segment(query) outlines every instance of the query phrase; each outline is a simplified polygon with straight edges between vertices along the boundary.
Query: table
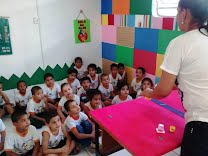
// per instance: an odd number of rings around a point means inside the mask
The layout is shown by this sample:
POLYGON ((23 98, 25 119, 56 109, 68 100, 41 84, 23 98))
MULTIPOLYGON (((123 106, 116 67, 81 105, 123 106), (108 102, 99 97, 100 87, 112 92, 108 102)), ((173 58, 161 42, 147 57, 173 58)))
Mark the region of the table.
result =
POLYGON ((171 151, 180 146, 182 139, 185 123, 183 116, 184 111, 181 105, 180 98, 176 91, 173 91, 168 97, 160 101, 154 99, 150 100, 143 98, 137 99, 108 107, 98 110, 93 111, 90 113, 92 118, 96 123, 96 155, 105 155, 114 152, 114 150, 119 149, 119 145, 128 150, 132 155, 139 156, 160 156, 171 151), (98 139, 99 133, 99 126, 103 131, 103 141, 109 140, 107 142, 103 142, 104 146, 108 146, 106 149, 110 152, 104 150, 102 154, 99 149, 98 139), (155 131, 159 123, 165 124, 165 134, 159 134, 155 131), (169 132, 169 126, 173 126, 171 125, 176 126, 176 131, 173 133, 169 132), (112 150, 108 147, 113 146, 112 150))

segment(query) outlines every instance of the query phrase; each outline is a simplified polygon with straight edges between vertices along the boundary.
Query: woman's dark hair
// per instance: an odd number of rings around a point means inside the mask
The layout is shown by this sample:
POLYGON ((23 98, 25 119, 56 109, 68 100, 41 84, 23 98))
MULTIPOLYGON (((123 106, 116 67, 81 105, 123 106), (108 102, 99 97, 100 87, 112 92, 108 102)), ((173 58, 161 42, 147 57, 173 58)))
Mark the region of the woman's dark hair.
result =
POLYGON ((206 0, 180 0, 179 3, 179 7, 183 9, 189 9, 193 18, 194 22, 197 22, 199 25, 199 31, 205 35, 208 36, 208 35, 202 32, 201 30, 202 28, 206 29, 207 33, 208 31, 208 1, 206 0))

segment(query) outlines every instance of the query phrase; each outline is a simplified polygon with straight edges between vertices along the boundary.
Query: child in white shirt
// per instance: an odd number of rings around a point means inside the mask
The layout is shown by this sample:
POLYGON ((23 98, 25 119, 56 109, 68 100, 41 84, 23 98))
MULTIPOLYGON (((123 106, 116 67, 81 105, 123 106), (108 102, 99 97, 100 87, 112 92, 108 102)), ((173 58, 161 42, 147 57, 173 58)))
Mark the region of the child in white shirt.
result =
POLYGON ((50 104, 47 102, 47 98, 44 97, 43 91, 39 86, 35 86, 31 88, 32 96, 32 97, 29 102, 27 106, 27 112, 30 117, 31 125, 33 125, 37 128, 41 128, 43 125, 47 125, 45 118, 46 118, 48 112, 52 109, 56 110, 56 107, 54 105, 50 104))
POLYGON ((61 118, 62 123, 64 123, 65 120, 67 115, 68 115, 68 112, 65 110, 64 105, 67 100, 75 100, 78 105, 80 105, 80 97, 79 97, 75 94, 73 92, 71 86, 67 83, 65 83, 61 85, 61 90, 63 95, 61 99, 58 104, 58 108, 57 111, 59 115, 61 118))
POLYGON ((142 67, 140 67, 136 69, 136 78, 133 79, 131 84, 130 91, 130 95, 133 96, 131 97, 135 99, 138 91, 141 89, 141 84, 142 80, 144 77, 146 72, 144 68, 142 67))
POLYGON ((132 100, 132 98, 129 94, 129 86, 126 84, 120 84, 118 87, 119 94, 113 98, 115 99, 112 100, 112 104, 118 104, 124 102, 126 102, 132 100))
POLYGON ((76 57, 74 62, 75 64, 74 69, 76 69, 78 71, 77 78, 80 80, 88 74, 87 69, 84 67, 82 58, 80 57, 76 57))
POLYGON ((77 77, 78 71, 77 70, 73 68, 74 69, 69 69, 68 72, 68 77, 62 81, 62 83, 66 83, 70 84, 74 94, 77 94, 77 92, 81 86, 80 87, 80 83, 79 80, 75 77, 77 77))
POLYGON ((101 98, 102 98, 102 94, 100 90, 96 89, 91 89, 87 91, 87 95, 89 100, 89 102, 88 102, 84 105, 84 109, 83 109, 86 115, 90 118, 91 118, 90 115, 90 111, 97 110, 95 109, 100 109, 104 107, 105 107, 105 106, 102 101, 101 98))
POLYGON ((73 100, 68 100, 65 104, 64 106, 66 110, 67 110, 69 115, 68 116, 64 123, 67 129, 67 131, 72 133, 74 137, 74 139, 78 140, 84 147, 91 145, 92 141, 92 138, 95 138, 95 127, 93 123, 88 119, 87 115, 79 111, 81 110, 78 104, 73 100))
POLYGON ((112 99, 113 99, 115 95, 113 91, 114 91, 113 89, 113 85, 110 83, 108 74, 103 73, 101 76, 101 83, 98 89, 101 91, 102 95, 102 99, 106 107, 107 106, 112 105, 112 99))
POLYGON ((137 98, 141 97, 141 95, 142 91, 148 88, 150 91, 153 91, 153 87, 154 87, 152 80, 149 78, 144 78, 141 83, 141 88, 137 93, 137 98))
POLYGON ((27 89, 27 85, 25 81, 19 81, 17 84, 17 88, 18 90, 15 95, 15 104, 16 102, 15 110, 21 110, 26 111, 27 105, 27 104, 32 96, 31 91, 27 89))
POLYGON ((39 155, 39 149, 40 145, 39 140, 39 136, 37 131, 35 127, 31 125, 30 124, 29 116, 25 112, 21 111, 15 111, 12 115, 11 117, 14 127, 10 128, 12 129, 7 133, 5 141, 4 149, 7 155, 17 156, 21 155, 22 156, 27 156, 32 155, 34 156, 39 155))
POLYGON ((118 73, 120 74, 121 78, 120 83, 126 83, 127 85, 127 74, 125 70, 125 67, 123 63, 119 63, 118 66, 118 73))
POLYGON ((60 118, 57 113, 56 111, 53 111, 49 113, 46 119, 46 121, 48 124, 48 126, 43 130, 42 135, 42 150, 44 155, 56 154, 56 156, 62 155, 60 156, 66 156, 70 154, 74 148, 75 146, 75 142, 72 140, 71 139, 67 131, 66 130, 64 125, 62 125, 60 118))
POLYGON ((12 114, 14 111, 12 104, 11 104, 9 99, 7 95, 3 92, 3 87, 1 81, 0 84, 0 118, 2 118, 7 111, 9 114, 12 114))
POLYGON ((113 85, 114 89, 115 94, 117 91, 117 86, 119 82, 120 82, 122 78, 118 72, 118 65, 114 63, 110 65, 112 66, 110 67, 111 69, 111 74, 110 72, 109 77, 110 83, 113 85))
POLYGON ((62 95, 60 87, 57 83, 54 82, 54 78, 52 74, 50 73, 46 73, 44 76, 45 86, 44 84, 43 91, 45 96, 46 94, 48 102, 52 104, 57 105, 60 99, 59 96, 61 97, 62 95))
POLYGON ((90 100, 88 100, 86 92, 90 89, 91 83, 91 81, 89 77, 84 77, 81 79, 81 83, 82 87, 79 89, 77 94, 80 98, 80 104, 82 111, 83 109, 84 104, 88 102, 90 100))
POLYGON ((93 89, 97 89, 100 83, 99 75, 96 73, 97 66, 94 64, 89 64, 88 67, 88 73, 89 71, 88 77, 90 78, 91 82, 91 88, 93 89))

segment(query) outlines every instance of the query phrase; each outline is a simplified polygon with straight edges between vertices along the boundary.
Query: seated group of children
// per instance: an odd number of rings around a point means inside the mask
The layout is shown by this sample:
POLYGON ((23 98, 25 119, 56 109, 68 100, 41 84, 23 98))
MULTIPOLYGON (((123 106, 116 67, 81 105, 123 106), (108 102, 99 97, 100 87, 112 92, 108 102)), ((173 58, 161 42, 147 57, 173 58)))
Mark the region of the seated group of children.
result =
POLYGON ((136 71, 136 76, 133 80, 130 87, 127 84, 127 75, 123 64, 121 63, 111 65, 111 72, 109 75, 104 73, 99 76, 96 72, 97 68, 95 64, 89 64, 87 69, 85 69, 81 58, 78 56, 75 60, 75 67, 68 70, 68 74, 67 78, 63 80, 61 86, 54 82, 53 74, 47 73, 44 76, 45 84, 43 88, 36 86, 32 87, 31 91, 27 90, 27 85, 25 81, 19 81, 17 84, 18 91, 15 96, 15 107, 11 104, 8 97, 2 90, 2 83, 0 83, 0 117, 1 119, 6 112, 10 114, 14 127, 6 135, 5 126, 0 118, 0 131, 1 135, 0 146, 0 151, 4 150, 7 155, 15 156, 20 155, 44 155, 63 156, 72 153, 76 154, 79 150, 75 143, 75 141, 80 143, 82 146, 87 147, 94 141, 95 135, 95 127, 90 116, 90 111, 131 100, 134 98, 139 97, 142 91, 147 88, 153 88, 153 83, 151 79, 145 78, 145 68, 139 67, 136 71), (41 128, 43 125, 47 125, 43 129, 41 137, 38 136, 37 129, 41 128))

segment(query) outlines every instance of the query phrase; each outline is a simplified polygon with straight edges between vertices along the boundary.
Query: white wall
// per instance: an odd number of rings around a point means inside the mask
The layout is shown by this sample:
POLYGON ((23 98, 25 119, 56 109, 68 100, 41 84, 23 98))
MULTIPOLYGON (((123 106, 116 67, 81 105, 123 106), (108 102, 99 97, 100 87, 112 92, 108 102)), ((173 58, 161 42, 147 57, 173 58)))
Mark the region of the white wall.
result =
POLYGON ((86 1, 80 0, 37 0, 37 6, 35 0, 20 0, 16 1, 10 0, 0 0, 0 16, 9 16, 12 45, 13 51, 13 55, 4 56, 0 56, 0 75, 9 78, 13 73, 20 77, 23 72, 28 73, 30 77, 39 66, 43 68, 49 65, 53 67, 57 64, 63 66, 65 62, 70 65, 76 56, 81 56, 86 64, 93 62, 101 66, 101 36, 100 1, 96 0, 90 0, 86 1), (91 34, 92 42, 81 44, 75 44, 74 40, 73 19, 76 19, 80 9, 82 9, 87 17, 91 20, 91 34), (33 24, 33 17, 39 17, 40 23, 38 24, 33 24), (42 50, 40 49, 42 44, 42 50))

